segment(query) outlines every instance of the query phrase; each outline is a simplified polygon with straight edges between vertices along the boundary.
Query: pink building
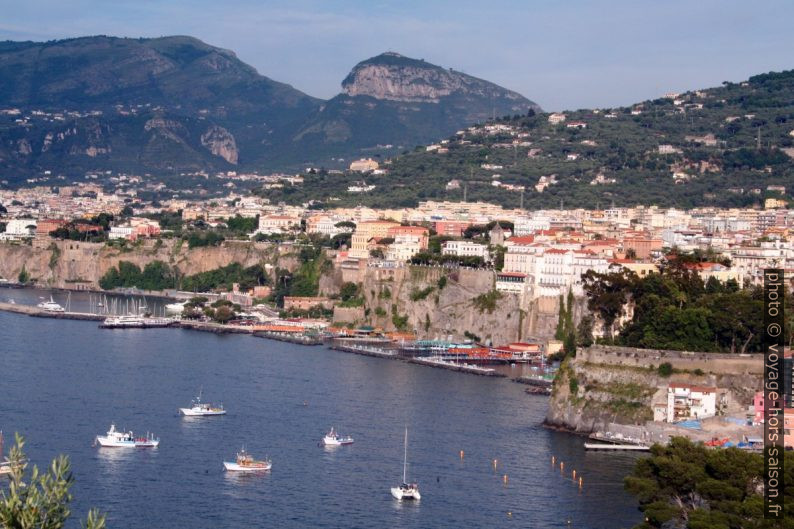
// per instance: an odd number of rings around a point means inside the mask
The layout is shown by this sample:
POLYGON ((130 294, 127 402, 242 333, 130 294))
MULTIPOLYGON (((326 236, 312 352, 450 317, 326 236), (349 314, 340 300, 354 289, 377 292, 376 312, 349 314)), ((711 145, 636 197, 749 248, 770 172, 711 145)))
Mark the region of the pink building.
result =
POLYGON ((764 424, 764 391, 760 391, 755 394, 753 401, 754 416, 753 421, 753 425, 764 424))

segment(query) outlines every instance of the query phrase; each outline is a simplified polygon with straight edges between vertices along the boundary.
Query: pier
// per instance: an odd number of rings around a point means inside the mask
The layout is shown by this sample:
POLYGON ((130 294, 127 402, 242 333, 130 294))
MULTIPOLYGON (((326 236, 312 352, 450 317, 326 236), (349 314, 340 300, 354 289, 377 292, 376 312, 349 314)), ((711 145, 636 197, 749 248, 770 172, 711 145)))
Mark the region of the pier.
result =
POLYGON ((649 451, 650 447, 642 445, 630 444, 593 443, 585 442, 584 445, 585 450, 596 451, 649 451))
POLYGON ((261 338, 265 338, 285 342, 309 346, 322 345, 323 341, 320 337, 303 335, 304 334, 289 333, 270 331, 253 331, 253 336, 261 338))
POLYGON ((415 363, 440 368, 483 376, 500 377, 505 377, 505 375, 498 372, 492 368, 486 368, 470 364, 450 362, 446 360, 433 358, 424 358, 419 357, 408 360, 411 363, 415 363))
POLYGON ((48 311, 35 306, 3 302, 0 302, 0 311, 4 311, 36 317, 77 320, 98 321, 103 321, 107 316, 97 314, 76 312, 58 312, 48 311))

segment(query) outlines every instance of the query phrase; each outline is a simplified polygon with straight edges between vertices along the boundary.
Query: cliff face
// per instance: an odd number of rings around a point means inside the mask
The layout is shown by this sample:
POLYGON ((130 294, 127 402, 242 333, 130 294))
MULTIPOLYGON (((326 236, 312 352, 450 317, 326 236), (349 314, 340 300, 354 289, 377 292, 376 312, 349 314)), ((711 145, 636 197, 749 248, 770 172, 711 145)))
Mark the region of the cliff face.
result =
MULTIPOLYGON (((34 247, 23 245, 0 244, 0 276, 15 281, 23 267, 39 283, 58 288, 99 288, 99 279, 112 267, 117 266, 120 260, 131 262, 143 269, 146 264, 158 260, 179 268, 180 274, 189 275, 210 270, 236 262, 246 266, 264 263, 276 263, 277 251, 275 246, 264 243, 226 243, 220 246, 188 249, 186 244, 171 240, 164 240, 161 245, 152 240, 125 252, 97 243, 87 243, 68 241, 54 241, 46 247, 34 247)), ((284 268, 294 268, 294 264, 287 260, 278 264, 284 268)))
POLYGON ((344 93, 349 96, 370 96, 377 99, 410 102, 428 102, 437 103, 443 98, 453 95, 493 99, 499 100, 500 106, 507 101, 514 101, 514 111, 525 111, 530 107, 540 111, 540 108, 519 94, 489 82, 449 69, 445 69, 421 60, 411 59, 392 52, 388 52, 364 61, 354 67, 342 84, 344 93))
MULTIPOLYGON (((736 366, 726 364, 715 358, 712 371, 708 367, 708 363, 703 364, 705 369, 698 371, 692 370, 694 363, 686 358, 641 359, 640 365, 631 365, 618 355, 604 354, 591 357, 587 350, 564 362, 555 380, 546 420, 551 425, 583 433, 604 430, 607 424, 612 423, 631 425, 642 424, 653 419, 653 403, 667 402, 667 386, 673 382, 716 387, 727 390, 728 402, 727 414, 742 412, 750 404, 755 390, 761 388, 761 376, 757 369, 742 368, 742 361, 736 358, 736 366), (664 361, 669 361, 678 372, 669 377, 661 377, 655 368, 664 361)), ((755 358, 753 362, 761 367, 761 358, 755 358)), ((636 350, 643 356, 648 351, 636 350)), ((629 348, 615 348, 625 350, 629 348)))

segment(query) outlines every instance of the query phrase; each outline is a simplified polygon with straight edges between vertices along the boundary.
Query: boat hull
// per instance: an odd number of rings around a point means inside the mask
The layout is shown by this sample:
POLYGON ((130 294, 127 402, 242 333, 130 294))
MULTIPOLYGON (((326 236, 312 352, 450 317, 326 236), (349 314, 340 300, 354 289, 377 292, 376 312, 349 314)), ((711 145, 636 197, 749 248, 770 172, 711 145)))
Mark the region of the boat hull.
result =
POLYGON ((355 442, 352 438, 342 439, 334 439, 324 438, 322 443, 326 446, 340 446, 351 445, 355 442))
POLYGON ((186 408, 180 408, 179 410, 182 415, 191 417, 212 416, 218 416, 226 414, 226 410, 207 410, 197 411, 192 409, 186 408))
POLYGON ((394 498, 400 500, 420 500, 421 496, 418 490, 414 489, 406 490, 399 487, 391 487, 391 493, 394 498))
POLYGON ((228 462, 224 461, 223 464, 226 471, 241 472, 262 472, 271 470, 273 464, 269 463, 259 466, 247 466, 240 465, 235 462, 228 462))
POLYGON ((100 447, 119 448, 157 448, 159 444, 159 440, 121 441, 100 436, 96 438, 97 445, 98 443, 100 447))

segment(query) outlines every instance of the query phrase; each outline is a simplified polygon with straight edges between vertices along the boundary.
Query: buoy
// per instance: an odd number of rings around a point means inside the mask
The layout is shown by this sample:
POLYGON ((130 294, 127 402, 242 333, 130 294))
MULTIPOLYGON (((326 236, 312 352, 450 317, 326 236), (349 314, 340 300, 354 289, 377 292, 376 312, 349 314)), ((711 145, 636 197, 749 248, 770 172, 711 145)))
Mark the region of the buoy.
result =
POLYGON ((496 469, 497 467, 498 460, 497 459, 493 459, 492 465, 493 463, 493 468, 496 469))
POLYGON ((560 466, 561 472, 564 468, 564 462, 561 461, 560 464, 560 466))
POLYGON ((460 459, 463 460, 464 458, 464 450, 460 450, 460 459))
POLYGON ((553 455, 552 455, 551 459, 553 466, 556 462, 556 457, 553 455))
POLYGON ((508 475, 506 474, 505 473, 503 477, 503 481, 506 485, 508 482, 508 475))
POLYGON ((582 488, 583 480, 581 476, 579 479, 579 487, 582 488))
POLYGON ((508 517, 512 517, 512 512, 510 511, 508 511, 507 514, 508 517))
POLYGON ((572 472, 572 477, 575 482, 576 479, 576 472, 575 468, 572 472))

